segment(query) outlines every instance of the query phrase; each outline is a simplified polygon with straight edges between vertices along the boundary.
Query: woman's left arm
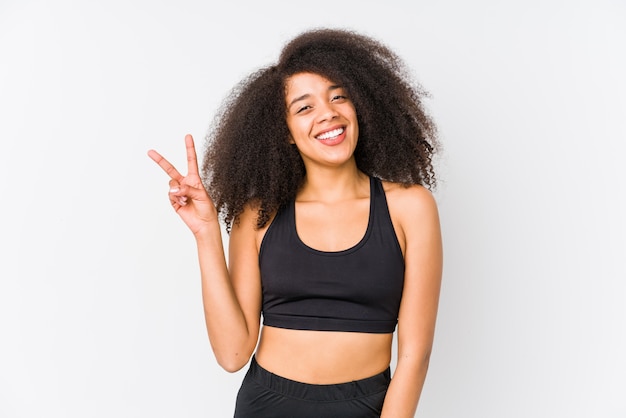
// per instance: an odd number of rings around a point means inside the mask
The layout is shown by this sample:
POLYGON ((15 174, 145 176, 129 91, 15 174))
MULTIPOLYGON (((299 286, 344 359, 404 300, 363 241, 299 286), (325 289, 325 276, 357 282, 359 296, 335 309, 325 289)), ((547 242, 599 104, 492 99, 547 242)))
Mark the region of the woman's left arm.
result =
POLYGON ((389 207, 397 234, 405 255, 405 280, 398 322, 398 350, 397 365, 384 402, 381 418, 393 418, 414 417, 427 372, 433 342, 441 283, 443 258, 441 233, 437 206, 433 196, 428 190, 420 186, 414 186, 409 188, 395 188, 388 193, 389 207))

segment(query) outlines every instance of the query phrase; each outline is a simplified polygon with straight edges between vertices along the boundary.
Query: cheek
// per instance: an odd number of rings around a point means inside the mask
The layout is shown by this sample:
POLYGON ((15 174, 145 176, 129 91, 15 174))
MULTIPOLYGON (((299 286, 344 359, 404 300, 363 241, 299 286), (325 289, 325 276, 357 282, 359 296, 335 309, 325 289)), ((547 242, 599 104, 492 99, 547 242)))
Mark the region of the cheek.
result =
POLYGON ((289 141, 290 143, 294 143, 294 137, 298 136, 297 135, 297 128, 293 122, 288 119, 287 122, 287 126, 289 134, 289 141))
POLYGON ((287 126, 292 137, 295 138, 307 135, 309 130, 309 126, 307 122, 304 118, 298 118, 297 120, 289 119, 287 121, 287 126))

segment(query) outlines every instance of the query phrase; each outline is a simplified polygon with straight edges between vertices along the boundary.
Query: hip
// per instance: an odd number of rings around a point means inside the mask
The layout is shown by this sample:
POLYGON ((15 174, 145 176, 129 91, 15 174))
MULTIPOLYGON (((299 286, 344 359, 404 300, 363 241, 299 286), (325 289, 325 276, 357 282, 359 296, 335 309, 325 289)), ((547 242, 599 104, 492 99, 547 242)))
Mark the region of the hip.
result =
POLYGON ((381 412, 387 389, 391 380, 389 368, 375 375, 362 379, 334 384, 311 384, 295 381, 272 373, 260 366, 253 357, 237 397, 234 418, 294 417, 305 418, 320 418, 329 417, 356 418, 379 417, 381 412))

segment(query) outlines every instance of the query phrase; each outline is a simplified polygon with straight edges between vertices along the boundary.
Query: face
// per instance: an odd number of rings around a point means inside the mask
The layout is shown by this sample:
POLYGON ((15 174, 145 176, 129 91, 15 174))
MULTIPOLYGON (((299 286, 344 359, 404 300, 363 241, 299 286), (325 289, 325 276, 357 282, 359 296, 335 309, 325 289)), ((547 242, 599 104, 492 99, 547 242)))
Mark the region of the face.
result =
POLYGON ((345 88, 319 75, 311 73, 298 73, 288 79, 286 85, 287 123, 291 136, 291 142, 296 145, 306 165, 315 164, 325 166, 340 166, 347 163, 354 163, 353 153, 356 147, 358 136, 358 126, 356 113, 353 103, 347 95, 345 88))

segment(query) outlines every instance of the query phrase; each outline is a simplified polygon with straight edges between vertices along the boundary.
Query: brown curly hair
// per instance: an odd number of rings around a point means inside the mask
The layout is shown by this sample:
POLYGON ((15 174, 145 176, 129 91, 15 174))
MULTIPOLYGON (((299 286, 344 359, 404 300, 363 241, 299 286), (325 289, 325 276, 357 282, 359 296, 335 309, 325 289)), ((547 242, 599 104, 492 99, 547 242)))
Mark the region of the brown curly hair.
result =
POLYGON ((276 64, 259 69, 249 75, 234 87, 219 109, 206 139, 206 150, 202 166, 203 182, 213 200, 228 231, 247 205, 253 205, 258 212, 257 227, 263 227, 281 206, 294 199, 305 177, 305 167, 296 147, 289 143, 289 132, 286 121, 286 79, 295 74, 305 72, 315 73, 344 86, 356 109, 359 126, 359 136, 355 153, 357 167, 365 174, 405 185, 420 184, 433 189, 436 183, 432 160, 438 145, 435 125, 423 107, 422 100, 427 94, 412 78, 403 61, 390 49, 375 39, 349 30, 321 28, 303 32, 285 45, 276 64))

